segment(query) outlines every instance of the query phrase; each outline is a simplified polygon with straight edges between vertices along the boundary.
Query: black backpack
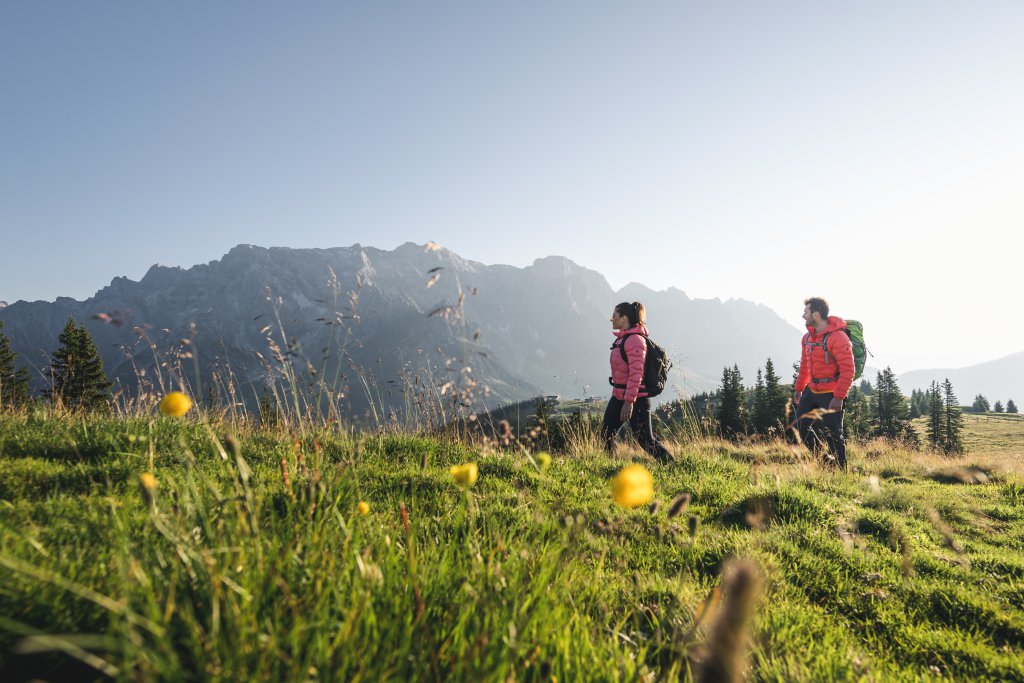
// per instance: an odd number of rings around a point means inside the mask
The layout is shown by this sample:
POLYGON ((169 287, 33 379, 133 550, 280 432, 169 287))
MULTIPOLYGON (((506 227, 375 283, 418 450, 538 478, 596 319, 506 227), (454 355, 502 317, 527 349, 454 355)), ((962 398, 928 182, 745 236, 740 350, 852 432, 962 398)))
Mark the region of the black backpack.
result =
MULTIPOLYGON (((654 342, 646 335, 638 333, 628 333, 621 336, 618 345, 624 362, 629 363, 624 346, 627 337, 634 335, 640 336, 645 340, 647 347, 642 383, 645 393, 650 397, 656 396, 663 392, 672 363, 664 349, 654 342)), ((610 382, 614 388, 626 389, 626 385, 614 384, 609 377, 610 382)))

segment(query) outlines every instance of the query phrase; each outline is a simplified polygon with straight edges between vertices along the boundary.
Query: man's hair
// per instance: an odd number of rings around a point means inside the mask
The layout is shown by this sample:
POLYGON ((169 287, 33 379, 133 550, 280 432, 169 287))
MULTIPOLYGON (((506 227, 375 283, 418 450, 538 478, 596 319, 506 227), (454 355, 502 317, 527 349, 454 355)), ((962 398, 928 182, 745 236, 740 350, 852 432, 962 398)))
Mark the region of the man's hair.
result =
POLYGON ((642 303, 636 302, 622 302, 614 308, 621 315, 625 315, 628 319, 632 327, 645 322, 645 308, 642 303))
POLYGON ((829 314, 829 306, 826 300, 819 297, 811 297, 804 301, 805 306, 809 306, 812 313, 817 312, 819 313, 822 319, 827 319, 829 314))

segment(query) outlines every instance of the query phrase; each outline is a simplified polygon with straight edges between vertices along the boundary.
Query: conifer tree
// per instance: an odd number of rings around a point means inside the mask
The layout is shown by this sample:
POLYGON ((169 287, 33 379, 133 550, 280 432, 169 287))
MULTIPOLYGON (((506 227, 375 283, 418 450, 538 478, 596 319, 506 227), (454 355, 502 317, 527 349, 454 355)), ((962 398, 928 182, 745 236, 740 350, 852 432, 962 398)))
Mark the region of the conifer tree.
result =
POLYGON ((768 397, 763 377, 762 371, 758 368, 753 394, 752 427, 754 433, 762 434, 766 434, 772 422, 768 397))
POLYGON ((266 428, 272 428, 277 424, 279 415, 277 402, 265 388, 259 403, 258 409, 261 427, 266 428))
POLYGON ((868 435, 871 429, 870 420, 871 414, 868 399, 857 386, 852 386, 847 396, 844 411, 844 429, 847 437, 862 437, 868 435))
POLYGON ((927 393, 928 400, 927 423, 927 433, 930 445, 936 449, 945 450, 945 402, 943 396, 943 388, 937 381, 933 381, 927 393))
POLYGON ((945 428, 944 450, 948 453, 961 453, 965 450, 962 437, 963 419, 951 382, 946 378, 943 387, 945 410, 944 420, 945 428))
POLYGON ((766 362, 764 380, 770 418, 769 428, 774 427, 781 427, 785 421, 786 415, 786 407, 790 400, 792 391, 780 384, 780 379, 775 370, 772 360, 768 358, 766 362))
POLYGON ((1004 408, 1002 403, 998 400, 997 400, 993 406, 993 412, 998 413, 1002 413, 1004 412, 1004 408))
POLYGON ((743 393, 742 378, 738 368, 735 364, 733 368, 724 368, 721 388, 719 390, 719 399, 718 410, 716 415, 722 435, 728 438, 734 438, 739 435, 745 433, 743 410, 743 393))
POLYGON ((873 387, 870 382, 866 379, 862 379, 859 386, 860 391, 866 396, 871 396, 873 393, 873 387))
POLYGON ((1016 405, 1012 399, 1009 399, 1006 406, 1006 413, 1016 414, 1018 413, 1018 409, 1016 405))
POLYGON ((909 405, 909 418, 914 419, 921 416, 921 414, 919 403, 919 393, 917 389, 913 389, 911 395, 909 405))
POLYGON ((884 371, 880 371, 877 376, 875 390, 875 434, 881 437, 912 442, 916 440, 916 434, 908 421, 906 400, 901 393, 895 379, 894 373, 887 367, 884 371))
POLYGON ((97 348, 84 324, 79 324, 70 317, 58 340, 59 348, 53 352, 48 372, 52 387, 45 393, 50 400, 68 408, 104 412, 110 409, 110 388, 112 384, 107 378, 97 348))
POLYGON ((13 408, 27 403, 29 399, 29 377, 27 368, 20 368, 16 367, 17 355, 11 347, 10 340, 3 332, 3 322, 0 320, 0 407, 13 408))
POLYGON ((971 408, 973 412, 982 413, 990 411, 990 404, 987 398, 981 394, 977 394, 973 402, 971 408))

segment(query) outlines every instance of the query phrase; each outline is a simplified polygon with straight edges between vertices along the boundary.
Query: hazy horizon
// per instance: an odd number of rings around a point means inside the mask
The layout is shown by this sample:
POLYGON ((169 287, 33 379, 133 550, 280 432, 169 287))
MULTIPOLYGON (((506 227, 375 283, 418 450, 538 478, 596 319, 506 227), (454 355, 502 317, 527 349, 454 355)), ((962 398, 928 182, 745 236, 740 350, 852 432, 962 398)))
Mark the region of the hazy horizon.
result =
POLYGON ((603 274, 615 289, 633 280, 659 291, 674 286, 694 298, 745 299, 766 305, 798 328, 803 298, 824 295, 837 315, 863 321, 876 366, 906 369, 965 367, 1024 351, 1024 320, 1005 315, 1005 302, 1021 291, 1016 253, 1024 217, 1024 91, 1016 85, 1024 68, 1024 3, 922 2, 825 5, 810 2, 722 5, 658 2, 637 6, 576 2, 541 5, 487 6, 465 3, 355 5, 227 2, 210 5, 136 5, 62 2, 9 4, 0 9, 0 81, 7 105, 0 113, 0 224, 3 234, 0 300, 87 298, 117 275, 138 280, 153 263, 186 267, 218 259, 237 243, 319 249, 358 243, 389 250, 402 243, 435 240, 466 259, 522 267, 553 253, 603 274))

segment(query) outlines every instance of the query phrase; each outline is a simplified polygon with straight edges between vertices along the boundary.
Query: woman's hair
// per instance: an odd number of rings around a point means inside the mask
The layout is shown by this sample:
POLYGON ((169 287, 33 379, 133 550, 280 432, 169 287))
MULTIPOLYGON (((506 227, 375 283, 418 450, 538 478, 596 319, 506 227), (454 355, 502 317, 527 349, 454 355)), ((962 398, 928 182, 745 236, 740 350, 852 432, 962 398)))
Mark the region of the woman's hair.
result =
POLYGON ((630 323, 631 327, 645 322, 645 309, 642 303, 636 302, 622 302, 615 307, 615 311, 619 314, 627 317, 630 323))

